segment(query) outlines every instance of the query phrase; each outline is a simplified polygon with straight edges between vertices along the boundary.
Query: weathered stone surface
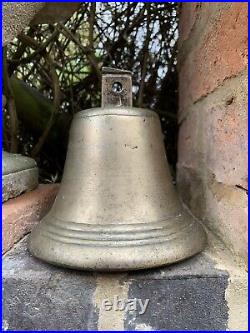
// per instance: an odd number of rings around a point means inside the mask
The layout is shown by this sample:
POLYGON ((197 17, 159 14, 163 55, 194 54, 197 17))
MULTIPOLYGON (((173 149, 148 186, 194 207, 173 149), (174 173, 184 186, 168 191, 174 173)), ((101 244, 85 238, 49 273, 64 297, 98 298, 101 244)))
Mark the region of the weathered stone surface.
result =
POLYGON ((2 165, 2 174, 3 176, 24 170, 25 169, 29 169, 36 168, 37 166, 35 160, 26 156, 23 156, 19 154, 14 154, 3 151, 2 152, 2 156, 3 160, 2 165))
POLYGON ((11 198, 17 197, 17 196, 26 191, 30 191, 38 186, 38 169, 35 160, 28 157, 17 154, 13 154, 2 151, 2 202, 4 202, 11 198))
POLYGON ((13 40, 25 27, 29 25, 30 22, 36 13, 38 13, 40 9, 44 6, 44 2, 3 2, 2 7, 2 19, 3 17, 2 26, 2 45, 4 46, 13 40))
POLYGON ((71 2, 67 3, 63 2, 51 2, 53 3, 45 2, 4 2, 2 6, 2 15, 3 19, 2 34, 2 45, 4 46, 10 42, 27 26, 31 24, 52 23, 63 21, 67 19, 77 10, 81 3, 79 2, 71 2))
POLYGON ((222 330, 227 328, 228 310, 225 298, 225 293, 228 282, 228 274, 225 270, 217 269, 211 259, 205 254, 201 254, 183 262, 159 269, 143 271, 126 274, 105 274, 103 279, 99 273, 98 284, 95 274, 60 269, 44 263, 32 257, 27 250, 27 237, 4 256, 3 263, 3 323, 6 330, 72 330, 111 329, 115 327, 134 330, 145 327, 156 330, 167 329, 179 330, 192 329, 222 330), (113 300, 113 296, 128 299, 136 298, 144 301, 149 297, 149 304, 144 315, 139 315, 139 310, 119 312, 100 310, 103 299, 113 300), (95 292, 97 284, 100 292, 95 292))
POLYGON ((8 201, 2 205, 2 250, 4 254, 7 251, 19 240, 33 228, 49 210, 53 203, 58 190, 59 186, 58 184, 51 184, 46 185, 41 185, 36 189, 31 192, 28 192, 14 199, 8 201))
POLYGON ((51 330, 97 330, 97 314, 92 303, 92 298, 95 287, 95 279, 92 274, 85 273, 74 271, 62 270, 34 259, 26 250, 27 245, 26 241, 19 244, 4 257, 3 262, 3 297, 4 301, 3 312, 3 330, 40 330, 44 331, 51 330))
POLYGON ((203 278, 192 276, 192 278, 170 279, 165 279, 144 281, 140 282, 136 281, 131 284, 129 292, 129 298, 138 298, 142 299, 144 304, 146 299, 150 299, 148 310, 144 315, 128 314, 125 325, 125 330, 135 330, 137 325, 144 325, 152 330, 165 330, 169 331, 176 330, 186 330, 190 331, 197 330, 207 330, 211 331, 215 330, 225 330, 227 326, 228 315, 227 310, 227 306, 225 300, 225 291, 227 284, 227 277, 203 277, 203 278))
POLYGON ((247 3, 231 3, 229 9, 222 7, 218 20, 209 21, 205 28, 200 32, 202 37, 200 43, 194 43, 191 52, 187 55, 186 59, 182 64, 180 70, 180 85, 179 89, 180 93, 180 112, 184 112, 188 106, 197 101, 211 92, 217 87, 223 83, 225 79, 232 77, 240 73, 247 66, 248 60, 248 45, 247 22, 248 16, 247 7, 247 3))

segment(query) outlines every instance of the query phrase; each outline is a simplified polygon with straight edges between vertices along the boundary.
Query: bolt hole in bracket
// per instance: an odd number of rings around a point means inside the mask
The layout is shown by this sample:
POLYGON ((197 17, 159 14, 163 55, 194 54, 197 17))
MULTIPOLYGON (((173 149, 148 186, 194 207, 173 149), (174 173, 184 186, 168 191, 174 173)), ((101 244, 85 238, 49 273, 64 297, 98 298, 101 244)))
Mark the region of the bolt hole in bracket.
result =
POLYGON ((132 74, 130 71, 107 67, 103 67, 102 70, 102 107, 116 106, 118 107, 123 106, 127 106, 132 107, 132 74))
POLYGON ((119 82, 114 82, 112 86, 112 89, 114 93, 116 93, 120 94, 122 92, 123 88, 122 84, 119 82))

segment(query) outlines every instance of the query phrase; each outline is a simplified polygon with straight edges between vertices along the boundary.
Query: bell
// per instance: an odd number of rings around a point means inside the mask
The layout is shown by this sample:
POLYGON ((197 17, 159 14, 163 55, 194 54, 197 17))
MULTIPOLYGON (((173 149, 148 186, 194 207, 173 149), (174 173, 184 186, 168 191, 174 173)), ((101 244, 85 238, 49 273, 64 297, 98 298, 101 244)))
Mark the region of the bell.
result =
POLYGON ((132 87, 131 72, 104 68, 102 78, 102 107, 81 111, 75 115, 71 128, 67 155, 63 177, 59 192, 52 208, 45 218, 32 230, 29 246, 31 254, 47 262, 70 268, 89 270, 111 271, 143 269, 173 263, 194 255, 204 248, 206 241, 206 235, 201 225, 182 209, 172 182, 166 157, 159 118, 155 112, 146 109, 132 108, 132 87))

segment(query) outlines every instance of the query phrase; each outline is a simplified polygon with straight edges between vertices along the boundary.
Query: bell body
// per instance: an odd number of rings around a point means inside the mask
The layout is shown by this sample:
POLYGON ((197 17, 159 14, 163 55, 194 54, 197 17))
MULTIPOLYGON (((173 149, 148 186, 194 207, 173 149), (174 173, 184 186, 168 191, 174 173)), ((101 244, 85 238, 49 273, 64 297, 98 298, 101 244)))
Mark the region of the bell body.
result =
POLYGON ((32 254, 41 259, 54 264, 78 269, 112 271, 141 269, 169 264, 191 256, 203 249, 206 241, 206 236, 201 225, 185 212, 179 203, 175 189, 172 183, 165 152, 159 118, 156 113, 143 109, 128 107, 106 107, 82 111, 75 116, 71 129, 66 162, 62 181, 58 195, 50 212, 32 232, 29 246, 32 254))

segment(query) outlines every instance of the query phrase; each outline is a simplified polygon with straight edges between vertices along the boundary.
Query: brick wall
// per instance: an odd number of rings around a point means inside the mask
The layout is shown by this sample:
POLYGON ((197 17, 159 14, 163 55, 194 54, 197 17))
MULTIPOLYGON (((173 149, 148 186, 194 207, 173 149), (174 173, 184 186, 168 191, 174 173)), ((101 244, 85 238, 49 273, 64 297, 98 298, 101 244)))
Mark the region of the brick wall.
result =
POLYGON ((190 208, 194 214, 204 222, 208 228, 217 234, 232 252, 246 259, 247 255, 247 103, 247 69, 248 57, 247 46, 248 40, 247 27, 248 23, 247 3, 202 3, 194 2, 192 3, 183 3, 181 7, 179 50, 179 126, 177 178, 179 190, 183 200, 190 208))

